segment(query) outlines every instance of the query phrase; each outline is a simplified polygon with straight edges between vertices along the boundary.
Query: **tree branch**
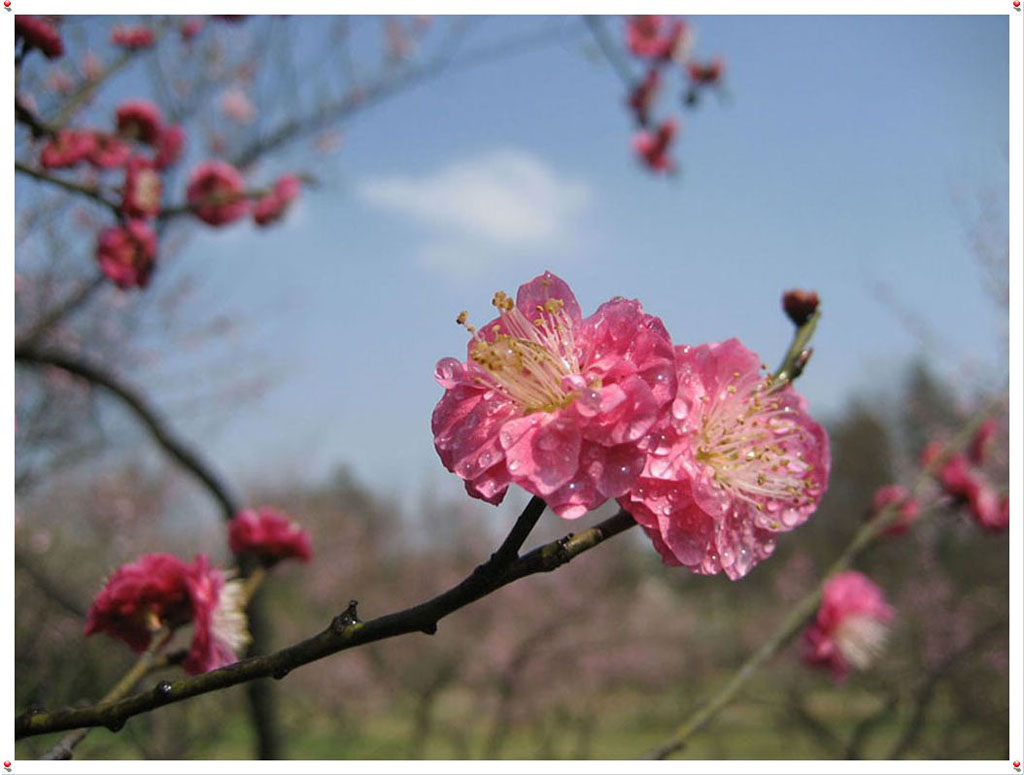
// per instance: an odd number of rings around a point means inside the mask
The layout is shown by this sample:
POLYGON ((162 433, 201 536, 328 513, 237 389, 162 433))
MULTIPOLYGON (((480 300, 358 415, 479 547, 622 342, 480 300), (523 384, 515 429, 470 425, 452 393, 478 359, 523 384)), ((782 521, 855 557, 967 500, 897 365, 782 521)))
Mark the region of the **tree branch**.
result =
POLYGON ((18 161, 14 165, 16 171, 29 176, 37 180, 62 188, 67 191, 85 196, 113 210, 115 214, 120 215, 121 209, 119 203, 106 197, 97 186, 89 185, 55 176, 43 170, 18 161))
POLYGON ((220 479, 200 456, 172 433, 155 409, 148 404, 141 394, 101 367, 75 356, 50 349, 41 348, 30 345, 16 345, 15 350, 15 361, 32 366, 52 366, 79 377, 110 392, 118 398, 137 416, 150 432, 154 439, 171 457, 196 478, 219 504, 226 520, 232 519, 238 511, 237 503, 220 479))
POLYGON ((269 676, 282 679, 293 669, 347 649, 417 631, 433 633, 440 619, 508 584, 535 573, 550 572, 637 524, 627 512, 619 511, 616 515, 577 535, 571 534, 539 547, 516 559, 495 574, 487 569, 487 564, 478 567, 464 580, 445 592, 421 604, 365 622, 359 621, 353 604, 323 631, 303 641, 268 655, 256 656, 210 672, 177 681, 115 702, 103 703, 88 707, 47 712, 28 712, 15 720, 16 739, 83 727, 106 726, 114 730, 120 729, 128 718, 164 705, 269 676))

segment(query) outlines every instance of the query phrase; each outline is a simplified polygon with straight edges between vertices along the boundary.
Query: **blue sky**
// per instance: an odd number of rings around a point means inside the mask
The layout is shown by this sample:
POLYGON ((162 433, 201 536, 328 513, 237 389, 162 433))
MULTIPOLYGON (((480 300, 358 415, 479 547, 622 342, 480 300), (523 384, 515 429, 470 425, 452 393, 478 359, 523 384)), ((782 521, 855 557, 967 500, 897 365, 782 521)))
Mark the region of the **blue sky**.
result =
MULTIPOLYGON (((948 346, 938 368, 955 371, 969 355, 979 362, 974 377, 1004 379, 1000 310, 987 297, 966 241, 971 209, 957 199, 994 188, 1006 209, 1008 128, 1008 34, 1006 17, 695 17, 698 55, 724 54, 728 61, 728 103, 710 99, 685 115, 676 154, 684 173, 675 179, 654 178, 638 167, 628 148, 632 129, 620 80, 598 56, 581 23, 568 19, 561 42, 530 53, 444 75, 361 114, 343 127, 343 143, 321 189, 309 192, 284 226, 257 233, 246 225, 198 233, 179 260, 181 271, 202 271, 195 309, 245 317, 241 348, 224 347, 240 371, 272 374, 272 389, 217 421, 183 419, 183 427, 243 483, 299 473, 315 477, 343 463, 377 488, 413 494, 428 486, 460 492, 433 453, 428 417, 441 392, 431 377, 438 358, 464 353, 465 334, 453 321, 462 308, 478 321, 486 319, 493 290, 509 290, 548 268, 570 282, 586 312, 613 295, 640 298, 682 344, 738 337, 774 364, 788 342, 791 327, 778 310, 781 290, 795 286, 818 289, 825 309, 813 362, 800 387, 820 415, 838 412, 853 391, 882 390, 923 346, 872 290, 881 281, 948 346)), ((551 20, 491 18, 480 22, 470 39, 475 45, 551 24, 551 20)), ((678 88, 662 95, 661 111, 679 114, 678 88)), ((136 375, 161 395, 159 373, 136 375)))

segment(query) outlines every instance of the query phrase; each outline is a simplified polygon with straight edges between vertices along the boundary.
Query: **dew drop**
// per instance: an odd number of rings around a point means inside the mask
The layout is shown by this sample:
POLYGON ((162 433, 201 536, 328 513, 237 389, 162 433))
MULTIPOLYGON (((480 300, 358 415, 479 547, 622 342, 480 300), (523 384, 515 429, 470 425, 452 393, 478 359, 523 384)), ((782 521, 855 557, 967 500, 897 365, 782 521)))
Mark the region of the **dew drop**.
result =
POLYGON ((520 466, 519 461, 513 460, 508 463, 508 470, 511 472, 515 472, 520 466))
POLYGON ((158 698, 167 699, 171 696, 173 689, 171 683, 165 680, 162 680, 155 685, 154 689, 154 693, 158 698))

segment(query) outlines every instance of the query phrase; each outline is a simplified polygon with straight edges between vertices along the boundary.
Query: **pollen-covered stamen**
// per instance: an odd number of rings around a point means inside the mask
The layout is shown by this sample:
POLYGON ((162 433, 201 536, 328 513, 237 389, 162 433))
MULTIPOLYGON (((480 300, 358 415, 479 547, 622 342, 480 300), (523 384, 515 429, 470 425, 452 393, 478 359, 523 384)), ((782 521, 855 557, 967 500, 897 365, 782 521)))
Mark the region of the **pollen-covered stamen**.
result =
POLYGON ((744 377, 737 371, 716 397, 707 397, 707 405, 695 458, 714 469, 714 481, 734 495, 763 511, 768 504, 797 508, 814 503, 816 482, 812 466, 806 463, 800 449, 809 441, 806 430, 792 418, 793 410, 778 398, 770 376, 758 380, 754 375, 744 377))
POLYGON ((567 378, 581 375, 573 333, 573 321, 564 310, 564 302, 560 299, 549 299, 536 309, 537 317, 530 321, 505 293, 498 291, 491 302, 498 309, 500 325, 495 323, 490 332, 481 332, 467 323, 467 313, 461 313, 456 320, 474 337, 469 355, 484 373, 479 380, 490 384, 513 399, 525 413, 537 411, 555 411, 572 403, 576 396, 567 378))
POLYGON ((834 634, 835 643, 843 657, 855 667, 862 670, 870 666, 882 653, 888 636, 889 629, 886 623, 873 616, 867 615, 852 615, 846 617, 839 625, 834 634))

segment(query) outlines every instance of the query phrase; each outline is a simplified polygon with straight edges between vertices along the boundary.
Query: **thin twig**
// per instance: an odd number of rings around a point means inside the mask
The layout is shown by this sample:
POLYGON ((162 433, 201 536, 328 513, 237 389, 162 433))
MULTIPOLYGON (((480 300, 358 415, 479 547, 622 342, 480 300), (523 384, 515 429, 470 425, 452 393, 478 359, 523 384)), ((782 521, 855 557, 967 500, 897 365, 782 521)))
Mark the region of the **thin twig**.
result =
POLYGON ((80 285, 65 299, 57 304, 50 310, 42 315, 17 342, 17 346, 23 346, 35 344, 53 327, 70 315, 89 299, 105 282, 105 276, 100 272, 92 279, 80 285))
MULTIPOLYGON (((157 661, 157 656, 171 638, 173 631, 168 628, 153 636, 150 645, 131 668, 99 702, 106 703, 116 701, 133 689, 138 682, 152 671, 157 661)), ((90 732, 91 728, 82 728, 65 735, 56 745, 39 758, 46 760, 63 760, 72 758, 74 749, 90 732)))
POLYGON ((347 649, 413 632, 434 632, 440 619, 504 586, 530 575, 552 571, 636 524, 631 515, 621 510, 616 515, 577 535, 569 535, 539 547, 513 561, 497 574, 487 572, 482 565, 456 586, 421 604, 365 622, 358 621, 353 605, 317 635, 268 655, 256 656, 210 672, 176 681, 158 691, 146 691, 112 703, 103 703, 88 707, 47 712, 40 711, 25 713, 16 720, 15 737, 21 738, 82 727, 106 726, 118 730, 126 719, 164 705, 269 676, 282 679, 293 669, 347 649))
POLYGON ((37 180, 62 188, 67 191, 85 196, 113 210, 118 215, 121 210, 120 204, 104 195, 98 186, 81 183, 56 176, 38 168, 16 161, 14 166, 16 171, 29 176, 37 180))
POLYGON ((238 512, 237 504, 221 480, 198 454, 175 435, 159 414, 140 393, 100 366, 73 355, 51 349, 27 345, 15 346, 15 361, 32 366, 52 366, 79 377, 110 392, 131 409, 147 428, 158 444, 175 460, 201 482, 220 506, 225 518, 230 521, 238 512))

